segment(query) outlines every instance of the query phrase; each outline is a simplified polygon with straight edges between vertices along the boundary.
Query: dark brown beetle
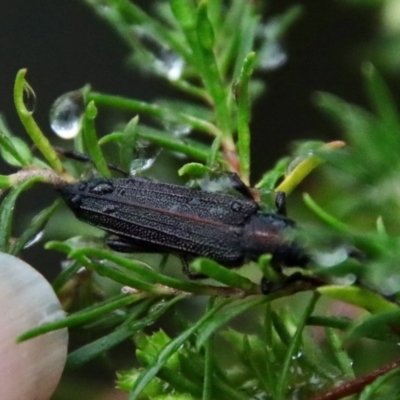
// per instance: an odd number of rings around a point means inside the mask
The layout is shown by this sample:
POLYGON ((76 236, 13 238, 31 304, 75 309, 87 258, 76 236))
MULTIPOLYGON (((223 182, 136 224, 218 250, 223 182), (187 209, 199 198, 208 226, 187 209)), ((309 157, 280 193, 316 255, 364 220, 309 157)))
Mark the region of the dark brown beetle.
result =
POLYGON ((66 202, 78 219, 116 235, 114 239, 110 239, 106 242, 112 249, 124 252, 169 252, 178 254, 184 258, 199 256, 208 257, 227 267, 237 267, 250 260, 256 261, 261 255, 268 253, 272 255, 272 265, 278 269, 285 266, 297 266, 304 267, 308 261, 308 257, 296 243, 285 238, 284 231, 294 227, 295 223, 284 215, 284 200, 281 195, 277 197, 278 213, 263 213, 258 204, 253 198, 249 190, 236 175, 231 175, 231 179, 241 196, 195 189, 166 183, 162 183, 140 177, 124 178, 98 178, 67 185, 58 189, 66 202))

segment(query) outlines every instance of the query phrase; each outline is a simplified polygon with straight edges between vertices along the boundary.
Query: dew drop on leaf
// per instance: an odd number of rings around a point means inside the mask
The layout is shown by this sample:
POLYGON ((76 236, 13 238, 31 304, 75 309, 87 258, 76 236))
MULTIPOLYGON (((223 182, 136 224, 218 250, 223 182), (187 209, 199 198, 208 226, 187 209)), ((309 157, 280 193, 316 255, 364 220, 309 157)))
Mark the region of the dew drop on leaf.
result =
POLYGON ((160 147, 146 140, 141 139, 137 139, 135 145, 133 157, 129 170, 131 175, 135 175, 140 172, 149 169, 153 164, 161 151, 160 147))
POLYGON ((36 105, 36 95, 34 91, 30 85, 26 82, 24 82, 23 91, 23 102, 27 110, 31 113, 33 113, 35 109, 36 105))
POLYGON ((174 52, 168 49, 163 49, 158 55, 155 59, 155 66, 156 70, 167 77, 170 81, 174 81, 179 80, 181 76, 184 68, 184 62, 182 58, 174 52))
POLYGON ((272 43, 261 53, 259 61, 259 67, 263 70, 273 70, 277 69, 282 66, 287 62, 288 57, 283 47, 279 42, 274 42, 276 43, 272 43))
POLYGON ((180 137, 188 136, 191 133, 192 129, 189 125, 185 125, 185 124, 173 121, 167 121, 169 120, 165 121, 164 122, 164 128, 169 132, 170 132, 179 138, 180 137))
POLYGON ((258 38, 262 40, 262 44, 258 51, 258 67, 263 70, 274 70, 284 65, 288 61, 288 56, 281 42, 281 21, 277 18, 273 18, 262 28, 258 34, 258 38))
POLYGON ((155 313, 157 312, 165 306, 165 300, 161 300, 161 301, 152 306, 149 311, 149 314, 155 313))
POLYGON ((173 81, 180 79, 184 69, 185 63, 182 57, 173 50, 162 44, 157 40, 143 27, 136 27, 134 32, 138 40, 145 50, 151 57, 153 60, 153 67, 155 72, 166 77, 168 80, 173 81))
POLYGON ((26 249, 32 246, 38 242, 42 239, 44 234, 44 230, 42 230, 38 232, 25 244, 24 249, 26 249))
POLYGON ((77 90, 77 91, 68 92, 56 99, 50 110, 50 125, 53 131, 60 137, 64 139, 71 139, 77 136, 81 130, 84 111, 84 99, 81 91, 77 90))

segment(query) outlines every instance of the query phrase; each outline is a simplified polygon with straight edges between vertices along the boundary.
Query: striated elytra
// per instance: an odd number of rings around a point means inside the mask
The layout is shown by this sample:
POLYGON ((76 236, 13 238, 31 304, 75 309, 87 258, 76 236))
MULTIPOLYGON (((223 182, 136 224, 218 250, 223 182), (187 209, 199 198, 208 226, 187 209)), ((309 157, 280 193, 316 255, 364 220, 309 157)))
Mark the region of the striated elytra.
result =
POLYGON ((262 212, 257 202, 251 197, 250 192, 237 178, 235 184, 239 181, 238 195, 234 195, 195 189, 167 183, 163 183, 140 177, 130 178, 98 178, 63 186, 58 189, 66 203, 78 219, 95 226, 115 235, 118 239, 108 241, 109 246, 115 250, 127 252, 169 252, 185 256, 202 256, 210 258, 227 267, 239 266, 250 260, 256 260, 263 254, 272 254, 272 265, 278 269, 284 266, 297 266, 304 267, 308 261, 308 257, 297 244, 285 238, 283 231, 294 227, 295 223, 284 215, 262 212))

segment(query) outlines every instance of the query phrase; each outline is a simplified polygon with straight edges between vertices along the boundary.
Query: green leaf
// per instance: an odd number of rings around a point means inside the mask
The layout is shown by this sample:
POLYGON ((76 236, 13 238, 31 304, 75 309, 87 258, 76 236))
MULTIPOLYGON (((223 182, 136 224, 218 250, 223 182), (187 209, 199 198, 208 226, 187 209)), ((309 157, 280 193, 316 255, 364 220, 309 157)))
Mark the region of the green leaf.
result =
POLYGON ((354 324, 346 333, 344 340, 347 341, 365 337, 373 338, 381 340, 399 342, 399 337, 395 329, 391 330, 390 328, 399 326, 400 320, 400 309, 397 309, 367 316, 362 322, 354 324))
POLYGON ((181 176, 188 175, 193 179, 198 178, 202 178, 204 175, 209 174, 213 172, 212 169, 207 166, 203 164, 195 163, 188 163, 181 167, 178 171, 178 175, 181 176))
POLYGON ((175 354, 188 338, 201 328, 207 321, 211 319, 216 312, 224 305, 221 302, 220 305, 210 310, 206 313, 190 328, 183 332, 164 347, 158 354, 154 363, 145 370, 143 372, 135 382, 128 398, 130 400, 136 399, 137 397, 147 385, 157 374, 160 370, 168 361, 171 356, 175 354))
POLYGON ((140 113, 160 118, 164 116, 164 110, 157 105, 133 99, 123 97, 95 92, 89 92, 86 97, 88 102, 94 101, 97 106, 104 106, 117 109, 124 110, 137 113, 140 113))
POLYGON ((205 344, 205 354, 204 375, 202 400, 213 400, 213 382, 212 378, 214 373, 213 350, 213 344, 212 340, 208 340, 205 344))
POLYGON ((194 4, 192 0, 169 0, 170 5, 173 13, 177 21, 182 27, 184 31, 190 30, 195 28, 196 22, 196 9, 194 4))
POLYGON ((320 207, 308 194, 304 194, 303 199, 306 205, 323 221, 331 227, 343 233, 350 233, 350 228, 340 221, 329 214, 320 207))
POLYGON ((94 92, 90 92, 87 96, 87 100, 94 101, 98 105, 147 115, 161 120, 164 125, 177 124, 187 125, 190 128, 214 135, 220 134, 218 128, 214 125, 206 120, 206 118, 211 119, 213 117, 209 115, 199 116, 195 115, 184 108, 177 109, 173 106, 171 107, 163 102, 162 105, 146 103, 145 102, 119 96, 105 94, 94 92))
POLYGON ((312 313, 319 298, 319 295, 314 293, 301 318, 298 323, 296 331, 293 337, 290 342, 282 369, 280 378, 277 389, 277 400, 283 400, 287 399, 287 394, 289 386, 288 384, 289 380, 290 366, 292 362, 293 357, 298 353, 301 343, 303 331, 306 325, 306 322, 308 318, 312 313))
MULTIPOLYGON (((134 369, 126 371, 117 372, 117 380, 116 387, 127 392, 131 389, 133 384, 136 380, 140 373, 140 370, 134 369)), ((165 392, 165 386, 163 382, 158 378, 154 378, 146 387, 143 391, 142 395, 144 399, 156 399, 156 395, 160 395, 165 392)))
POLYGON ((237 45, 234 69, 233 74, 233 80, 241 79, 240 77, 243 73, 243 69, 245 68, 246 60, 251 53, 253 53, 251 64, 251 70, 255 64, 255 59, 254 44, 257 32, 257 28, 259 28, 259 15, 255 14, 254 8, 251 4, 244 2, 236 2, 238 3, 242 3, 241 7, 241 11, 239 15, 237 15, 237 20, 234 26, 234 32, 231 33, 232 37, 236 39, 237 45))
POLYGON ((142 279, 131 276, 123 272, 120 272, 119 269, 104 265, 104 263, 100 262, 96 262, 88 260, 86 256, 79 250, 75 250, 77 251, 73 251, 68 255, 72 258, 74 258, 87 268, 96 272, 100 275, 108 278, 123 285, 136 289, 143 292, 159 294, 158 288, 154 285, 142 279))
POLYGON ((41 180, 41 177, 36 176, 14 186, 3 200, 0 206, 0 251, 8 253, 10 248, 10 240, 13 220, 14 210, 15 204, 17 199, 22 192, 28 189, 35 183, 41 180))
POLYGON ((57 293, 61 290, 66 283, 78 272, 81 267, 80 263, 77 262, 77 261, 73 261, 67 268, 63 269, 59 275, 57 277, 52 284, 53 290, 57 293))
POLYGON ((209 51, 213 51, 214 46, 215 42, 215 38, 213 28, 211 23, 208 18, 208 14, 207 3, 204 1, 200 3, 197 14, 197 20, 196 24, 197 32, 198 39, 200 44, 203 49, 209 51))
MULTIPOLYGON (((371 385, 366 386, 360 395, 359 400, 374 400, 380 398, 378 391, 387 384, 388 381, 399 375, 400 371, 400 366, 391 370, 382 376, 379 377, 370 384, 371 385)), ((393 385, 394 393, 392 398, 394 399, 398 397, 398 393, 397 382, 393 385)), ((388 397, 385 396, 386 399, 391 398, 391 397, 387 395, 388 397)))
MULTIPOLYGON (((89 248, 88 247, 79 249, 73 251, 69 256, 81 260, 87 257, 94 257, 103 260, 107 260, 135 274, 138 278, 137 283, 141 285, 141 287, 131 286, 139 289, 157 293, 161 293, 162 288, 153 287, 153 284, 159 284, 184 291, 198 293, 202 293, 202 285, 192 282, 183 281, 178 279, 167 276, 143 265, 143 263, 137 262, 118 255, 108 250, 89 248)), ((107 267, 99 265, 98 263, 91 263, 90 265, 98 272, 102 271, 102 273, 107 272, 107 267)), ((129 273, 129 279, 134 279, 133 275, 129 273)))
POLYGON ((266 392, 270 392, 273 390, 272 387, 271 376, 267 376, 265 373, 266 363, 265 358, 267 357, 263 347, 264 346, 263 342, 253 335, 244 335, 244 346, 245 354, 249 355, 249 361, 252 372, 253 375, 258 378, 259 381, 263 388, 266 392))
POLYGON ((374 66, 370 63, 365 63, 363 66, 362 71, 364 75, 367 86, 367 92, 377 115, 387 124, 394 133, 400 131, 400 125, 399 112, 396 106, 396 103, 384 81, 374 66))
POLYGON ((7 189, 11 187, 14 183, 13 179, 10 176, 0 175, 0 189, 7 189))
POLYGON ((248 86, 253 69, 255 60, 255 53, 251 52, 245 58, 238 82, 236 86, 238 110, 238 151, 240 163, 241 177, 245 182, 249 182, 250 172, 250 125, 249 127, 250 119, 250 102, 248 86))
POLYGON ((21 335, 17 338, 17 342, 21 342, 52 331, 68 327, 71 327, 85 324, 106 314, 139 301, 147 296, 144 294, 129 295, 121 294, 94 305, 60 320, 42 325, 36 328, 30 330, 21 335))
POLYGON ((129 121, 125 127, 123 132, 113 132, 109 134, 102 137, 99 141, 99 145, 103 145, 109 143, 115 143, 119 146, 120 160, 121 168, 127 171, 131 169, 132 157, 135 153, 135 150, 137 138, 139 117, 137 116, 129 121))
POLYGON ((198 258, 192 262, 190 268, 197 273, 203 274, 224 284, 230 287, 234 287, 239 288, 243 290, 258 293, 258 285, 255 284, 248 279, 242 276, 235 272, 230 270, 207 258, 198 258))
POLYGON ((329 344, 336 362, 340 369, 344 377, 351 379, 355 377, 355 375, 352 366, 353 362, 341 345, 344 343, 340 339, 338 335, 334 332, 332 328, 327 328, 326 330, 327 340, 329 344))
POLYGON ((16 255, 26 247, 28 243, 35 239, 39 235, 40 235, 48 221, 52 216, 60 205, 61 205, 62 201, 61 199, 55 201, 52 205, 46 208, 40 212, 35 216, 33 218, 29 224, 24 230, 22 234, 17 241, 13 243, 10 247, 9 253, 15 255, 16 255))
POLYGON ((317 167, 325 161, 323 156, 344 146, 344 142, 340 141, 333 141, 323 145, 317 144, 318 148, 312 150, 307 147, 309 143, 314 148, 314 143, 307 142, 305 147, 306 155, 298 157, 301 161, 286 175, 284 180, 275 190, 279 192, 290 193, 317 167))
POLYGON ((376 182, 378 183, 392 173, 397 172, 398 162, 398 156, 400 149, 400 141, 399 136, 384 120, 373 115, 360 107, 348 103, 337 97, 327 94, 319 94, 317 99, 319 106, 339 124, 349 138, 350 144, 353 146, 341 154, 327 155, 326 159, 351 175, 357 178, 360 183, 366 183, 370 185, 376 182))
POLYGON ((186 59, 190 60, 191 56, 186 47, 182 43, 174 32, 152 16, 147 13, 137 5, 127 0, 112 0, 110 3, 110 12, 104 12, 104 4, 87 0, 84 1, 95 10, 99 16, 107 20, 125 41, 129 45, 134 47, 132 40, 132 26, 139 26, 148 30, 162 43, 175 50, 186 59))
POLYGON ((265 312, 263 320, 263 334, 262 339, 265 345, 265 373, 267 381, 264 383, 271 389, 271 393, 275 398, 276 394, 276 384, 273 383, 276 378, 275 366, 274 361, 275 361, 274 346, 273 329, 272 312, 272 307, 271 303, 267 303, 265 308, 265 312))
MULTIPOLYGON (((138 360, 143 364, 147 366, 153 364, 157 357, 160 351, 171 342, 171 338, 162 330, 159 330, 150 336, 144 334, 140 334, 136 335, 135 340, 135 344, 137 348, 136 353, 138 360)), ((173 354, 166 363, 164 367, 176 373, 178 372, 179 366, 179 359, 178 354, 173 354)))
POLYGON ((317 288, 317 290, 320 294, 334 298, 365 309, 373 313, 385 312, 397 310, 397 306, 381 296, 366 289, 354 286, 345 286, 347 287, 331 285, 327 285, 317 288))
POLYGON ((94 101, 90 101, 87 105, 83 121, 83 136, 86 150, 90 156, 96 168, 102 176, 107 177, 111 176, 108 166, 105 160, 102 152, 98 142, 97 135, 95 130, 94 121, 97 114, 97 110, 94 101))
POLYGON ((321 109, 344 129, 344 130, 360 148, 372 147, 377 138, 371 131, 371 126, 376 124, 375 119, 372 115, 360 107, 349 103, 336 96, 326 93, 317 93, 315 99, 317 104, 321 109))
POLYGON ((32 160, 32 154, 29 148, 23 140, 19 138, 15 137, 7 137, 4 133, 0 131, 0 150, 3 158, 9 165, 20 167, 24 167, 28 165, 32 160))
POLYGON ((156 130, 152 128, 141 126, 137 133, 138 137, 148 140, 153 143, 163 148, 186 155, 202 162, 206 162, 208 158, 210 152, 209 148, 190 139, 181 140, 174 135, 164 132, 156 130))
POLYGON ((67 367, 72 368, 77 368, 127 339, 131 337, 136 333, 141 331, 147 326, 151 325, 171 307, 183 298, 178 296, 164 303, 159 303, 159 307, 153 307, 153 311, 149 312, 144 318, 138 320, 138 316, 149 308, 149 306, 154 302, 151 298, 137 305, 131 312, 129 318, 119 327, 113 332, 108 335, 86 345, 73 352, 68 356, 67 363, 67 367))
POLYGON ((43 155, 54 170, 59 173, 63 172, 63 167, 56 153, 48 140, 41 131, 32 116, 32 112, 28 110, 24 103, 24 89, 27 84, 25 77, 27 70, 22 68, 17 74, 14 86, 14 101, 16 109, 20 119, 31 139, 35 145, 43 155))
POLYGON ((343 317, 339 317, 333 316, 335 317, 327 316, 319 316, 313 315, 315 316, 310 316, 307 320, 307 325, 319 326, 323 326, 342 330, 346 330, 350 327, 351 321, 349 318, 343 317))
POLYGON ((265 190, 274 190, 275 187, 280 178, 284 175, 290 161, 290 157, 286 157, 279 160, 272 169, 268 171, 263 175, 261 179, 254 187, 265 190))
POLYGON ((132 159, 132 154, 135 154, 135 147, 137 146, 138 128, 139 118, 140 117, 136 116, 128 122, 124 130, 124 134, 118 143, 120 151, 120 155, 121 163, 122 167, 126 169, 126 170, 130 170, 132 159))
POLYGON ((207 0, 208 6, 208 15, 209 19, 213 26, 214 32, 215 30, 217 34, 220 34, 220 26, 223 19, 223 13, 224 9, 222 0, 207 0))
POLYGON ((211 96, 213 98, 218 126, 221 130, 224 137, 230 137, 231 133, 231 125, 227 101, 227 89, 224 85, 218 69, 218 65, 213 51, 214 39, 213 29, 207 15, 207 3, 203 2, 198 6, 196 25, 197 38, 199 45, 199 54, 201 65, 201 74, 203 81, 211 96))
POLYGON ((247 298, 244 300, 234 302, 230 304, 213 318, 205 322, 199 331, 197 338, 196 345, 197 349, 200 349, 213 333, 219 329, 232 319, 246 311, 264 303, 268 302, 270 300, 265 296, 263 297, 251 298, 247 298))

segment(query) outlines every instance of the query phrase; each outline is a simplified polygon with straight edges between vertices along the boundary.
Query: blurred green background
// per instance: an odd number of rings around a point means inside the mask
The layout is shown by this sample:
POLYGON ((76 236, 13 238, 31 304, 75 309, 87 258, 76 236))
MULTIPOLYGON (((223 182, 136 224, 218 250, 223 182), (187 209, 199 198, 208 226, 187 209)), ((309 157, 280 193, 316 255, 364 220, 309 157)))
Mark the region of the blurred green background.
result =
MULTIPOLYGON (((253 182, 280 157, 287 154, 294 141, 304 139, 334 140, 342 138, 339 130, 313 106, 313 94, 316 90, 329 92, 369 109, 361 76, 361 64, 371 60, 384 77, 395 99, 400 103, 400 0, 355 0, 291 1, 269 0, 265 9, 265 19, 270 18, 283 12, 292 5, 299 4, 303 7, 303 15, 289 31, 281 45, 288 60, 278 68, 257 74, 267 83, 267 91, 256 105, 252 119, 253 182)), ((167 95, 174 96, 175 92, 162 80, 141 75, 131 70, 125 61, 129 50, 107 24, 100 20, 80 1, 28 0, 1 0, 0 8, 0 109, 14 132, 25 135, 15 113, 12 97, 12 88, 17 69, 28 67, 28 79, 36 91, 38 99, 35 118, 46 133, 52 136, 48 121, 48 111, 53 101, 61 94, 89 83, 98 91, 129 96, 146 100, 167 95)), ((90 377, 67 377, 57 399, 78 398, 74 386, 86 387, 87 393, 80 391, 79 398, 116 399, 126 397, 112 390, 114 375, 94 363, 90 377), (95 382, 101 377, 101 384, 95 383, 101 394, 95 394, 86 382, 95 382)), ((60 256, 43 250, 38 244, 26 252, 26 260, 43 270, 49 279, 56 275, 60 256)), ((26 216, 32 210, 48 204, 47 192, 40 192, 20 202, 26 216), (33 197, 38 204, 32 204, 33 197)), ((145 8, 151 11, 151 1, 136 1, 145 8)), ((11 172, 8 166, 2 166, 2 174, 11 172)), ((54 137, 54 142, 61 145, 60 140, 54 137)))

